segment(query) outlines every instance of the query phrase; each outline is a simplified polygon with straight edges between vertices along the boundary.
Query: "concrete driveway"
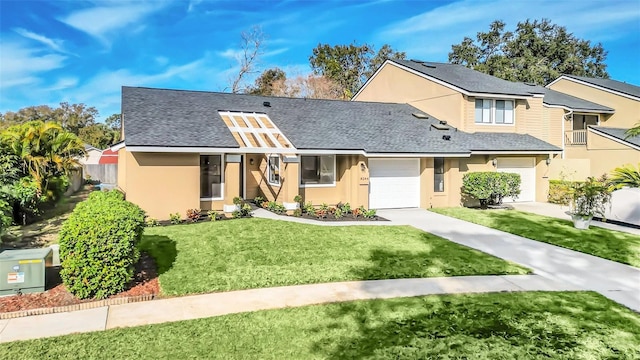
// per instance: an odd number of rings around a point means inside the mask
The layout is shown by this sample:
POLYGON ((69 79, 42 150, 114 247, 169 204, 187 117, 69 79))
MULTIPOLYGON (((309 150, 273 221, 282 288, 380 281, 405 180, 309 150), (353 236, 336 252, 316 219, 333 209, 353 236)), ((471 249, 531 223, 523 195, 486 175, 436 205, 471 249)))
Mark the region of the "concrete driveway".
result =
POLYGON ((399 209, 397 210, 379 210, 378 214, 398 224, 407 224, 458 243, 531 268, 537 274, 552 280, 576 286, 582 289, 595 291, 640 313, 640 269, 575 251, 536 241, 438 214, 422 209, 399 209))

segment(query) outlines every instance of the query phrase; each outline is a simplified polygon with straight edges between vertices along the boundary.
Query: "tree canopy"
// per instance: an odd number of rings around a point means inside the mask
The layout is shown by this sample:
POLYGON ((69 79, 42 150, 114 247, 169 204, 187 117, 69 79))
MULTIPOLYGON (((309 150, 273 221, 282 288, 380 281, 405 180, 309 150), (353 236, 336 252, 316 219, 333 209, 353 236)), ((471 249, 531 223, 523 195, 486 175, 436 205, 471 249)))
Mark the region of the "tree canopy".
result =
POLYGON ((354 43, 347 45, 338 45, 320 44, 312 50, 312 54, 309 58, 310 64, 314 74, 323 76, 335 82, 341 86, 344 92, 346 98, 351 98, 357 91, 376 70, 381 65, 388 59, 405 59, 406 55, 404 52, 399 52, 392 49, 390 45, 384 44, 377 53, 374 46, 369 44, 358 45, 354 43))
POLYGON ((77 136, 84 142, 97 148, 103 149, 119 140, 120 136, 120 114, 114 114, 108 117, 104 123, 97 123, 98 110, 94 107, 86 105, 82 103, 76 104, 70 104, 66 102, 62 102, 58 108, 53 108, 49 106, 45 105, 32 106, 23 108, 15 112, 7 112, 4 114, 0 114, 0 129, 10 127, 14 125, 23 124, 31 121, 54 122, 58 124, 65 130, 77 136))
POLYGON ((478 32, 475 40, 466 36, 460 44, 453 45, 449 57, 449 62, 462 65, 507 80, 534 83, 540 85, 546 85, 562 74, 603 78, 608 78, 605 61, 607 53, 600 43, 593 44, 588 40, 578 39, 564 27, 552 23, 547 19, 527 21, 517 23, 515 32, 506 31, 504 22, 497 20, 491 23, 488 32, 478 32))

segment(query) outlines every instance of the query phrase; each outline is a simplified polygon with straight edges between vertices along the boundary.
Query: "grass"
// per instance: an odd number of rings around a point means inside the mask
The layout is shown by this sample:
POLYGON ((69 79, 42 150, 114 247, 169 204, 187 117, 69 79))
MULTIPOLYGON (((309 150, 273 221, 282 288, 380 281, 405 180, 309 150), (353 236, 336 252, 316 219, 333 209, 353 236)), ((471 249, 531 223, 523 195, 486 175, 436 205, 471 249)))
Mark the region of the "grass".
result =
POLYGON ((640 267, 640 240, 639 236, 592 226, 589 230, 579 230, 574 228, 571 221, 549 217, 513 210, 483 210, 464 208, 437 208, 429 210, 434 212, 503 231, 531 239, 551 244, 637 267, 640 267))
POLYGON ((447 295, 353 302, 237 314, 211 318, 19 342, 0 344, 0 351, 5 359, 69 359, 362 359, 591 359, 640 359, 640 316, 595 293, 587 292, 558 293, 544 292, 461 295, 447 295))
POLYGON ((157 260, 160 284, 163 294, 179 295, 253 288, 352 280, 362 280, 497 274, 524 274, 530 271, 520 266, 407 226, 368 226, 326 227, 263 219, 239 219, 230 221, 207 222, 195 224, 147 228, 140 246, 157 260))

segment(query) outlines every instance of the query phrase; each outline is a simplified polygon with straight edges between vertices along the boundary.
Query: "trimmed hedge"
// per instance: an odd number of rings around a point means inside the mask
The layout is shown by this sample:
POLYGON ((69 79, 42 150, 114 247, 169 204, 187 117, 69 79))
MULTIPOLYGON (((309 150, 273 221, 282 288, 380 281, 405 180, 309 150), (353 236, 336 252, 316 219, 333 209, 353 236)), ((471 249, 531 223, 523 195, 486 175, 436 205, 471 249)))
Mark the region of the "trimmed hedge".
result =
POLYGON ((62 226, 59 240, 61 264, 61 278, 68 290, 81 299, 90 298, 102 299, 123 291, 133 278, 135 265, 139 259, 137 245, 141 238, 144 228, 145 212, 136 205, 124 200, 123 194, 115 190, 106 192, 93 192, 87 200, 77 205, 67 221, 62 226))
POLYGON ((516 198, 520 192, 521 179, 519 174, 498 172, 472 172, 464 175, 463 182, 462 193, 479 200, 481 207, 485 208, 488 204, 501 204, 504 197, 512 197, 516 198))
POLYGON ((574 184, 579 183, 575 181, 559 180, 549 180, 549 187, 548 202, 551 203, 563 205, 569 205, 572 199, 573 190, 574 184))

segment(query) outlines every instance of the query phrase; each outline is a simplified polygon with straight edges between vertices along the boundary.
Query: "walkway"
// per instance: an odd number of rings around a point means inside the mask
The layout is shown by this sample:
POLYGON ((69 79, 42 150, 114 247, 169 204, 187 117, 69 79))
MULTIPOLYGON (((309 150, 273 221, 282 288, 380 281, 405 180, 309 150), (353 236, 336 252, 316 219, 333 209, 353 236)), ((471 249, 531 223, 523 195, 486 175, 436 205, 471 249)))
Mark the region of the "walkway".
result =
MULTIPOLYGON (((571 220, 570 216, 566 213, 569 209, 568 207, 550 203, 534 202, 524 202, 520 203, 508 203, 517 210, 533 213, 546 216, 567 220, 571 220)), ((594 226, 633 234, 640 236, 640 229, 627 226, 623 226, 605 222, 597 221, 593 220, 590 225, 594 226)))
POLYGON ((578 290, 575 286, 567 285, 535 275, 507 275, 503 276, 477 276, 342 282, 246 290, 181 297, 109 306, 72 312, 33 316, 4 320, 0 320, 0 342, 6 342, 56 336, 84 332, 98 331, 121 327, 129 327, 217 316, 242 312, 303 306, 344 301, 420 296, 438 294, 499 292, 510 291, 555 291, 578 290))
POLYGON ((401 210, 382 210, 377 213, 397 224, 406 224, 442 237, 452 241, 525 266, 533 269, 535 273, 547 279, 575 286, 585 290, 593 290, 640 313, 640 269, 575 251, 536 241, 453 218, 441 215, 421 209, 403 209, 401 210))

